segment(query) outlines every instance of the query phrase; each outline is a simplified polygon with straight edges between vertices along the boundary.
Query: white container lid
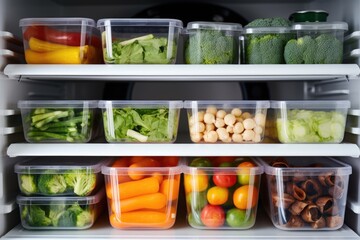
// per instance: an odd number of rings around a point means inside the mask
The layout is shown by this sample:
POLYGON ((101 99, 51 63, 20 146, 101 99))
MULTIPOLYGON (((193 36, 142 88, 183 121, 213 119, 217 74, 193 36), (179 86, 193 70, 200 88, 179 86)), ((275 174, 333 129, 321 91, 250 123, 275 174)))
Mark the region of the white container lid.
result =
MULTIPOLYGON (((85 170, 90 173, 100 173, 102 165, 107 164, 108 160, 99 160, 99 158, 92 158, 88 157, 84 158, 80 157, 75 158, 61 157, 53 157, 49 158, 48 157, 44 158, 38 158, 21 162, 15 165, 15 173, 22 174, 44 174, 44 171, 50 170, 54 170, 54 174, 60 174, 65 172, 69 170, 85 170)), ((46 174, 51 174, 50 172, 46 174)))
POLYGON ((107 19, 102 19, 98 20, 97 25, 97 27, 114 26, 141 26, 148 27, 146 26, 157 27, 175 27, 182 28, 183 24, 181 20, 173 19, 149 19, 143 18, 145 19, 139 18, 105 18, 107 19))
POLYGON ((297 109, 337 109, 341 108, 345 109, 350 108, 350 101, 343 100, 341 101, 327 100, 329 101, 271 101, 271 108, 278 109, 284 108, 297 109))
POLYGON ((19 21, 19 26, 21 27, 37 25, 58 26, 63 26, 63 25, 67 26, 71 25, 72 26, 84 26, 96 27, 95 22, 93 19, 87 18, 82 18, 78 17, 80 18, 24 18, 19 21))
MULTIPOLYGON (((131 169, 135 174, 136 172, 143 173, 150 173, 157 172, 166 175, 170 175, 181 174, 182 172, 182 167, 183 166, 179 165, 178 166, 170 167, 139 167, 131 169)), ((129 167, 114 167, 103 165, 101 169, 102 174, 107 175, 121 175, 128 174, 129 167)))
POLYGON ((209 22, 196 21, 192 22, 189 22, 187 25, 187 30, 201 29, 204 30, 215 30, 234 31, 242 31, 242 25, 237 23, 233 23, 217 22, 209 22))
POLYGON ((73 100, 57 100, 53 101, 43 100, 20 100, 18 103, 18 108, 23 109, 27 109, 40 108, 38 107, 45 108, 70 108, 68 107, 75 108, 97 108, 97 101, 93 101, 73 100))
POLYGON ((184 104, 184 108, 187 109, 191 109, 195 107, 200 108, 205 108, 209 106, 212 106, 222 108, 237 108, 239 107, 247 109, 266 108, 266 109, 270 107, 270 102, 268 101, 214 101, 206 100, 204 101, 185 101, 184 104))
POLYGON ((248 34, 269 34, 269 33, 273 34, 277 34, 290 33, 292 29, 289 27, 245 27, 245 33, 248 34))
POLYGON ((104 109, 109 107, 120 108, 130 107, 137 108, 148 108, 146 109, 153 108, 166 108, 179 109, 183 108, 183 102, 181 101, 151 101, 132 100, 128 101, 99 101, 98 106, 99 108, 104 109))
POLYGON ((347 31, 348 29, 348 24, 345 22, 307 22, 303 23, 297 23, 292 25, 292 29, 295 30, 340 30, 347 31))
POLYGON ((17 203, 20 205, 51 205, 64 204, 69 205, 77 203, 80 205, 91 205, 99 203, 105 196, 105 192, 104 188, 101 188, 95 195, 89 196, 84 196, 80 197, 74 196, 50 196, 52 197, 44 196, 26 196, 18 195, 17 198, 17 203))
POLYGON ((289 164, 297 167, 272 167, 266 162, 261 159, 260 160, 264 167, 265 174, 269 175, 286 176, 292 176, 296 175, 301 174, 305 176, 319 176, 320 174, 331 173, 335 175, 350 175, 352 172, 352 168, 348 165, 332 158, 324 157, 313 158, 309 158, 305 161, 299 157, 294 157, 290 158, 285 158, 289 164), (321 167, 308 167, 312 164, 321 164, 321 167))

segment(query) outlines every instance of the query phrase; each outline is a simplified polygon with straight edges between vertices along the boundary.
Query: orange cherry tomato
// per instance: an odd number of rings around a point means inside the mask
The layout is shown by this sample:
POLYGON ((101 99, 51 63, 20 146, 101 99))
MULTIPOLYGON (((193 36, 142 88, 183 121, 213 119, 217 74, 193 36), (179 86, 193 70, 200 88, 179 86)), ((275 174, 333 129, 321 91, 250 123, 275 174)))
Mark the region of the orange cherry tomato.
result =
POLYGON ((196 192, 200 192, 206 190, 209 184, 209 182, 208 175, 203 171, 199 170, 195 173, 197 174, 184 174, 184 183, 185 191, 188 193, 193 191, 196 192))
POLYGON ((215 186, 213 187, 211 187, 207 192, 207 199, 210 205, 221 205, 227 202, 229 194, 229 190, 227 188, 215 186))
POLYGON ((257 188, 251 185, 245 185, 236 189, 234 193, 233 194, 233 202, 235 206, 239 209, 245 210, 246 209, 250 209, 256 206, 258 201, 258 197, 259 193, 257 188))

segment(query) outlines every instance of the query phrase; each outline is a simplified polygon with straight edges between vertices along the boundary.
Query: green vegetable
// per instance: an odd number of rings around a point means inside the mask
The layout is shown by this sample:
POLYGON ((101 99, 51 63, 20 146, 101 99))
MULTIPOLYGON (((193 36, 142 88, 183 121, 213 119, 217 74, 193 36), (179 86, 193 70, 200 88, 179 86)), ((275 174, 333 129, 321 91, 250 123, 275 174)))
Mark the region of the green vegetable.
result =
POLYGON ((287 112, 287 119, 283 118, 277 118, 277 125, 278 137, 281 142, 286 143, 297 143, 320 142, 333 142, 337 143, 342 141, 343 138, 346 118, 343 114, 335 111, 328 112, 322 111, 298 110, 291 110, 287 112))
POLYGON ((168 142, 172 140, 177 130, 175 126, 178 116, 175 114, 170 114, 169 109, 165 108, 151 109, 143 109, 123 108, 121 109, 113 109, 112 112, 104 112, 103 116, 105 133, 107 141, 112 142, 120 141, 131 142, 168 142), (107 118, 111 115, 111 119, 107 118))
POLYGON ((235 63, 237 53, 236 46, 235 37, 231 35, 226 35, 225 31, 213 30, 204 30, 202 29, 190 34, 189 38, 186 44, 185 55, 185 62, 188 64, 228 64, 235 63))
POLYGON ((36 175, 25 174, 21 174, 20 177, 20 186, 21 190, 24 194, 29 195, 37 193, 38 190, 37 185, 37 179, 36 175))
POLYGON ((46 216, 46 210, 36 205, 31 205, 29 206, 24 206, 22 210, 21 215, 24 221, 30 226, 39 227, 43 227, 50 226, 51 224, 51 220, 50 218, 46 216))
POLYGON ((334 64, 342 62, 343 50, 343 46, 342 42, 338 40, 335 36, 328 34, 322 34, 314 39, 310 36, 306 36, 302 37, 297 40, 293 39, 288 42, 285 47, 284 54, 285 60, 287 64, 334 64))
POLYGON ((196 157, 198 158, 194 158, 191 162, 189 166, 194 167, 212 167, 212 164, 209 159, 202 157, 196 157))
POLYGON ((71 188, 76 195, 80 196, 84 196, 88 195, 92 192, 96 185, 96 175, 87 171, 88 170, 79 170, 75 169, 77 170, 70 170, 64 173, 64 178, 68 188, 71 188))
POLYGON ((255 217, 250 213, 246 210, 241 210, 236 208, 232 208, 226 212, 226 222, 230 227, 239 228, 247 228, 251 227, 254 223, 255 221, 255 217))
POLYGON ((88 110, 78 109, 63 109, 39 108, 35 108, 26 119, 26 121, 30 126, 26 134, 27 138, 31 141, 37 142, 42 141, 53 141, 76 142, 82 142, 86 141, 90 138, 91 130, 92 116, 92 112, 88 110))
POLYGON ((56 174, 52 171, 48 171, 43 174, 40 175, 38 181, 38 188, 40 192, 49 195, 60 194, 65 192, 67 186, 65 180, 64 176, 60 174, 56 174))
POLYGON ((141 64, 145 63, 158 64, 167 64, 173 62, 175 57, 176 49, 176 44, 173 42, 168 43, 168 38, 156 38, 152 33, 147 35, 123 41, 113 41, 112 46, 112 58, 104 49, 105 58, 107 62, 119 64, 141 64))
MULTIPOLYGON (((294 35, 287 33, 278 33, 261 33, 247 34, 246 45, 246 63, 253 64, 280 64, 285 62, 283 54, 285 45, 294 35)), ((264 19, 257 19, 248 24, 246 27, 251 28, 276 27, 290 27, 290 23, 288 20, 281 18, 268 18, 264 19)))

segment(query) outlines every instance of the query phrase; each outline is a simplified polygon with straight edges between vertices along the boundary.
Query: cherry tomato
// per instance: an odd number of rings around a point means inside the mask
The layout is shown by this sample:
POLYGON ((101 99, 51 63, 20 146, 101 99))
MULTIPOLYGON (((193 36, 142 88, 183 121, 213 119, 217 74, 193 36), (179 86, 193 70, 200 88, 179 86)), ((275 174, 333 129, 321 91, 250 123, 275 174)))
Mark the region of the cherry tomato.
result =
POLYGON ((239 228, 247 228, 251 227, 254 223, 255 221, 254 214, 250 213, 253 211, 246 210, 242 210, 235 208, 231 208, 233 209, 228 210, 226 214, 226 222, 230 227, 239 228))
POLYGON ((212 167, 212 165, 210 161, 209 160, 209 159, 202 157, 198 157, 200 158, 194 158, 191 162, 189 166, 194 167, 212 167))
POLYGON ((207 199, 207 195, 206 191, 202 191, 204 192, 191 192, 186 195, 186 202, 189 209, 196 212, 200 212, 203 207, 208 204, 207 199))
POLYGON ((227 188, 232 186, 236 184, 237 179, 236 175, 228 174, 228 172, 222 171, 224 172, 218 171, 220 172, 215 172, 212 179, 215 185, 221 187, 227 188))
POLYGON ((199 170, 194 174, 184 174, 184 183, 185 191, 188 193, 193 191, 198 192, 199 192, 203 191, 207 189, 209 183, 208 176, 205 172, 199 170))
POLYGON ((213 186, 215 187, 211 187, 207 192, 207 200, 210 204, 215 205, 221 205, 227 202, 229 194, 229 193, 228 189, 223 187, 213 186))
POLYGON ((218 206, 210 205, 206 205, 201 212, 201 215, 200 215, 202 223, 206 226, 209 227, 213 227, 213 228, 222 226, 225 222, 225 213, 222 207, 218 206))
POLYGON ((248 185, 250 182, 251 177, 250 173, 250 169, 248 168, 256 167, 256 166, 253 162, 247 161, 243 161, 245 162, 242 162, 237 166, 238 170, 238 180, 239 184, 244 185, 248 185))
POLYGON ((249 185, 245 185, 236 189, 233 195, 233 202, 235 206, 239 209, 250 209, 256 206, 258 201, 258 190, 255 186, 249 185))

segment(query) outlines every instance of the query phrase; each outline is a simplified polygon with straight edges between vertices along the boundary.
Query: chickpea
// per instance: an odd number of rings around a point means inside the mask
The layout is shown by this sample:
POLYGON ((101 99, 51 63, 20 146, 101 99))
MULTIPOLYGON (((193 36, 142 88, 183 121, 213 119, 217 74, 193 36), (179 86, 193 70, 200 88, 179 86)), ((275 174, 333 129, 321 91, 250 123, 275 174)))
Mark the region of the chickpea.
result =
POLYGON ((253 119, 249 118, 247 120, 246 118, 243 122, 243 125, 246 130, 250 130, 254 128, 256 125, 255 121, 253 119))
POLYGON ((242 142, 243 140, 243 138, 241 134, 235 133, 232 135, 232 140, 235 142, 242 142))
POLYGON ((244 119, 250 118, 253 116, 248 112, 243 112, 242 115, 243 120, 244 119))
POLYGON ((211 132, 209 131, 215 130, 215 125, 213 124, 206 124, 205 129, 206 132, 211 132))
POLYGON ((205 130, 205 124, 201 122, 197 122, 197 123, 190 127, 190 134, 194 134, 200 132, 204 132, 205 130))
POLYGON ((221 118, 217 118, 215 122, 215 127, 220 128, 225 126, 225 123, 223 119, 221 118))
POLYGON ((233 126, 235 124, 236 120, 235 116, 232 114, 227 114, 224 118, 224 120, 225 124, 229 126, 233 126))
POLYGON ((252 130, 245 130, 243 134, 242 133, 243 140, 248 141, 253 141, 253 140, 255 136, 255 132, 252 130))
POLYGON ((207 124, 211 124, 215 123, 215 115, 214 115, 211 113, 205 113, 204 118, 204 122, 207 124))
POLYGON ((200 122, 204 121, 204 117, 205 113, 204 111, 199 111, 197 114, 197 116, 195 116, 195 120, 199 121, 200 122))
POLYGON ((255 134, 253 141, 257 143, 261 141, 261 135, 259 134, 255 134))
POLYGON ((206 110, 206 113, 209 113, 213 115, 216 115, 217 111, 217 108, 214 106, 208 106, 206 110))
POLYGON ((223 110, 218 110, 216 114, 216 117, 219 118, 223 119, 226 115, 226 112, 223 110))
POLYGON ((233 126, 227 126, 226 129, 227 132, 232 134, 233 133, 234 133, 233 127, 234 128, 233 126))
POLYGON ((188 120, 189 123, 189 127, 192 127, 195 123, 196 122, 194 118, 194 116, 190 116, 188 120))
POLYGON ((243 124, 240 122, 239 122, 235 124, 233 130, 234 133, 242 133, 244 130, 243 124))
POLYGON ((229 138, 229 134, 226 130, 225 128, 218 128, 216 131, 218 135, 218 137, 220 140, 224 140, 228 138, 229 138))
POLYGON ((266 120, 266 116, 265 115, 261 113, 257 113, 254 118, 255 121, 257 125, 264 127, 265 125, 266 120))
POLYGON ((227 138, 222 140, 222 142, 223 142, 227 143, 232 142, 232 138, 230 136, 227 138))
POLYGON ((260 126, 255 126, 255 128, 253 129, 256 134, 260 134, 260 135, 264 132, 262 127, 260 126))
POLYGON ((203 134, 201 133, 194 133, 196 134, 191 134, 190 136, 192 141, 195 142, 200 142, 202 140, 203 136, 203 134))
POLYGON ((244 119, 241 117, 237 117, 236 120, 237 122, 241 122, 242 123, 244 119))
POLYGON ((217 135, 216 131, 211 131, 207 132, 204 136, 204 141, 207 142, 213 143, 217 142, 218 138, 218 133, 217 135))
POLYGON ((242 111, 238 108, 234 108, 233 110, 232 108, 231 114, 232 114, 236 117, 240 117, 242 113, 242 111))

